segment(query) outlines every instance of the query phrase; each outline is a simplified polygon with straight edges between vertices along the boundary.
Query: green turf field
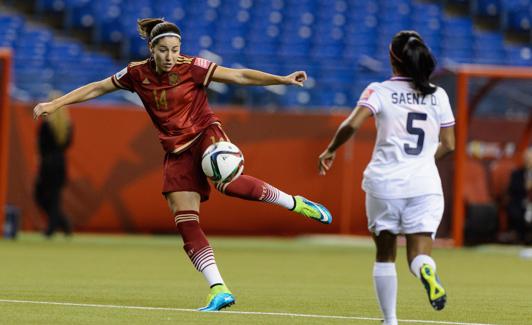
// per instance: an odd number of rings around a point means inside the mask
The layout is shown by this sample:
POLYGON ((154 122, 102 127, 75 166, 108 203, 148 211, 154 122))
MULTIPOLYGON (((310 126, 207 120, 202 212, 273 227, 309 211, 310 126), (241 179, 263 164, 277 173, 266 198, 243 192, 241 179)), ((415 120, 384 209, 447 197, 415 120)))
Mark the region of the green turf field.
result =
MULTIPOLYGON (((16 241, 0 241, 0 324, 380 324, 380 316, 372 284, 373 248, 368 240, 323 241, 312 238, 289 239, 251 238, 216 238, 212 240, 218 264, 227 283, 236 296, 237 304, 222 313, 200 313, 192 310, 203 305, 207 291, 202 275, 195 271, 183 252, 179 238, 172 236, 118 236, 78 235, 71 239, 58 238, 48 241, 35 234, 24 234, 16 241)), ((409 273, 404 257, 404 248, 400 249, 397 266, 399 281, 398 314, 401 323, 436 324, 480 323, 495 324, 532 324, 532 260, 519 259, 519 247, 488 246, 474 249, 436 249, 433 255, 438 263, 438 270, 448 291, 449 302, 444 311, 436 312, 429 306, 422 285, 409 273)))

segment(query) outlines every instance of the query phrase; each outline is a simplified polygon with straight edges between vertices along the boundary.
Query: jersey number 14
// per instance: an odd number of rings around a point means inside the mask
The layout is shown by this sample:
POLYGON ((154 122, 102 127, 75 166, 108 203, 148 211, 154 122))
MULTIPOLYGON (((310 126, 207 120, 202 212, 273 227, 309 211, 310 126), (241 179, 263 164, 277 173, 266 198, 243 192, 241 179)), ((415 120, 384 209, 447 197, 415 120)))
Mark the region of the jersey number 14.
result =
POLYGON ((159 97, 155 88, 153 91, 154 101, 158 110, 160 111, 164 111, 168 110, 168 105, 166 93, 166 89, 161 91, 159 97))
POLYGON ((418 136, 417 143, 416 147, 411 147, 410 144, 405 143, 404 148, 405 152, 410 155, 419 155, 422 151, 425 137, 425 133, 423 129, 418 127, 414 127, 413 124, 415 120, 420 120, 424 121, 427 120, 427 114, 423 113, 418 113, 410 112, 407 116, 407 124, 406 126, 408 133, 418 136))

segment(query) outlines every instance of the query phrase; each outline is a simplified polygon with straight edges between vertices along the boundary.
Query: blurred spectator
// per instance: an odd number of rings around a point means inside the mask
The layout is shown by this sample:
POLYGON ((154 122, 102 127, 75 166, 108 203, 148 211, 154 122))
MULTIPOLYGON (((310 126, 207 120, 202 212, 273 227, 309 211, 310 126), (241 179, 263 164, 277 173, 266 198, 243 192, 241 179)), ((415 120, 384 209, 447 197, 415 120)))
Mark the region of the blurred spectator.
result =
MULTIPOLYGON (((38 205, 45 213, 48 220, 48 224, 44 234, 47 237, 51 237, 59 228, 67 235, 71 235, 71 226, 69 221, 62 209, 61 201, 62 190, 67 180, 66 161, 65 152, 70 145, 72 140, 72 126, 69 115, 68 110, 63 108, 50 115, 46 116, 39 128, 38 135, 38 145, 40 157, 40 165, 35 188, 35 198, 38 205)), ((53 94, 53 98, 59 97, 58 94, 53 94)))
POLYGON ((532 147, 525 152, 524 159, 524 166, 521 167, 513 171, 511 175, 509 189, 508 187, 509 202, 508 206, 509 228, 517 233, 518 240, 527 244, 532 244, 532 147))

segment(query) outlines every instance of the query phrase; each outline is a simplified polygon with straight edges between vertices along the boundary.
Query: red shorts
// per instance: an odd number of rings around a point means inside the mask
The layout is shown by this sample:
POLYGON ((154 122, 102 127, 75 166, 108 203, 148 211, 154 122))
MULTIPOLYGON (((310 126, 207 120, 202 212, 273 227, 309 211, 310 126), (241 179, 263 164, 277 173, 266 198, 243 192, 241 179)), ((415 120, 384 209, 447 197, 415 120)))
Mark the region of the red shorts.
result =
POLYGON ((179 153, 166 153, 164 161, 163 174, 163 187, 162 191, 163 195, 172 192, 187 191, 200 193, 202 202, 208 200, 210 192, 210 186, 207 178, 203 172, 201 166, 201 162, 202 156, 207 147, 216 142, 223 141, 230 141, 220 125, 216 123, 211 125, 204 130, 201 136, 197 139, 185 150, 179 153))

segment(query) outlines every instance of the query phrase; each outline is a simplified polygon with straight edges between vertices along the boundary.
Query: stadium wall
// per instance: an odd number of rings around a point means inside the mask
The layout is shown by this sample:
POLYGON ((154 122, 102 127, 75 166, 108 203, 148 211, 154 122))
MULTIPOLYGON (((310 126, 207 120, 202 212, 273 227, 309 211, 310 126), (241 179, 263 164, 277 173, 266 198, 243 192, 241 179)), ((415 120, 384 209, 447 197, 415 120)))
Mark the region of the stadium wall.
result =
MULTIPOLYGON (((356 144, 351 142, 339 153, 333 169, 325 178, 317 174, 317 158, 345 116, 325 114, 321 115, 254 112, 246 109, 225 108, 216 110, 229 136, 243 151, 246 159, 245 173, 261 178, 289 193, 300 194, 324 203, 329 207, 335 217, 333 225, 324 226, 300 217, 279 207, 227 197, 213 189, 210 200, 202 206, 201 221, 206 232, 212 234, 251 235, 292 235, 304 233, 346 233, 367 234, 364 210, 364 196, 360 186, 363 168, 370 159, 375 133, 373 121, 367 123, 360 132, 356 144)), ((175 233, 173 219, 161 194, 163 151, 157 140, 156 133, 146 113, 134 107, 76 106, 71 112, 74 128, 73 146, 68 153, 69 183, 64 194, 64 207, 78 231, 168 233, 175 233)), ((32 105, 17 103, 12 106, 10 160, 8 202, 22 209, 22 228, 26 230, 43 230, 43 223, 40 213, 33 202, 33 187, 38 161, 36 135, 38 123, 32 120, 32 105)))
MULTIPOLYGON (((367 234, 364 207, 364 194, 360 187, 363 170, 370 159, 375 137, 374 120, 367 121, 354 140, 339 151, 332 171, 325 178, 317 175, 317 158, 345 116, 341 114, 312 114, 256 112, 244 108, 232 107, 216 109, 229 136, 243 151, 246 159, 245 173, 261 178, 289 193, 303 195, 328 205, 335 218, 332 225, 324 226, 300 217, 281 208, 260 203, 244 201, 222 195, 213 189, 210 200, 202 206, 201 221, 206 233, 225 235, 294 235, 308 233, 367 234)), ((172 218, 161 193, 163 151, 157 140, 156 132, 145 112, 134 107, 98 106, 77 105, 71 112, 74 128, 74 142, 68 153, 69 182, 64 195, 64 208, 73 221, 76 231, 112 232, 176 233, 172 218)), ((40 230, 44 228, 43 219, 33 200, 33 187, 38 161, 36 137, 38 123, 32 119, 32 104, 14 103, 10 108, 10 146, 7 202, 22 209, 22 230, 40 230)), ((515 143, 527 125, 525 120, 483 119, 474 118, 471 124, 469 140, 505 143, 515 143)), ((455 169, 452 155, 438 164, 445 193, 446 208, 438 236, 449 237, 452 229, 453 176, 455 169)), ((465 195, 478 196, 475 185, 479 177, 465 177, 465 195)))

